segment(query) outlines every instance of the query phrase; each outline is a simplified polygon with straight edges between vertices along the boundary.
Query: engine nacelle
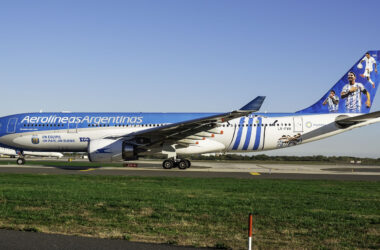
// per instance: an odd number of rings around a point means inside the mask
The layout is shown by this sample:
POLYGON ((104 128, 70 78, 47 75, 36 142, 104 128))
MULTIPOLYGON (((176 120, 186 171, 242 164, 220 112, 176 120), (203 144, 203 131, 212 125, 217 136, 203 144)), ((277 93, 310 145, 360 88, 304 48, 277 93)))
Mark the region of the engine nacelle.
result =
POLYGON ((91 162, 118 162, 126 160, 137 160, 138 156, 134 145, 123 142, 123 140, 103 139, 98 139, 96 140, 90 140, 88 148, 88 157, 91 162))

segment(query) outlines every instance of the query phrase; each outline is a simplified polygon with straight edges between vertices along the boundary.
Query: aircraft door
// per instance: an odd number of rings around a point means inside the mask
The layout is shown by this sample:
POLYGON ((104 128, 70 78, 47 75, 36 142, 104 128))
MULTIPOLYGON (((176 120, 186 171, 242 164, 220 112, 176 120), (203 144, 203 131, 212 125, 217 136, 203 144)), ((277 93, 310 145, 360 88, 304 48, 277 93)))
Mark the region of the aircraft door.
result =
POLYGON ((78 123, 68 123, 68 133, 77 133, 77 129, 78 123))
POLYGON ((17 122, 18 118, 13 118, 9 119, 7 127, 7 133, 15 133, 16 129, 17 122))
POLYGON ((303 132, 303 118, 300 116, 295 116, 297 117, 293 117, 294 128, 294 132, 303 132))

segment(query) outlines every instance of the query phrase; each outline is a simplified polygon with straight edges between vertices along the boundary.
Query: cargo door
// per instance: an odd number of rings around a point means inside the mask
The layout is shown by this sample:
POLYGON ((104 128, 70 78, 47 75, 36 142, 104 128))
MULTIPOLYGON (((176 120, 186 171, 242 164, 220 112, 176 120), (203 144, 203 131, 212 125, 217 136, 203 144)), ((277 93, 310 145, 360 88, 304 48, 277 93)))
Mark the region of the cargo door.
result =
POLYGON ((12 118, 10 119, 9 119, 7 127, 7 133, 15 133, 16 129, 16 125, 17 125, 18 118, 12 118))
POLYGON ((78 123, 68 123, 68 133, 77 133, 77 131, 78 123))

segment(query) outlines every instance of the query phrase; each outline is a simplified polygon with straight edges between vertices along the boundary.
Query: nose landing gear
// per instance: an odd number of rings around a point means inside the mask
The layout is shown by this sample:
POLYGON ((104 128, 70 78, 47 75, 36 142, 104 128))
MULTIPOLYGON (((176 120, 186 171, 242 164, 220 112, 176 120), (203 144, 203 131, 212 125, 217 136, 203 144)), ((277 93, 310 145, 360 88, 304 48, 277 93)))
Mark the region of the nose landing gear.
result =
POLYGON ((16 161, 17 164, 20 165, 24 165, 25 163, 25 159, 23 158, 18 158, 16 161))

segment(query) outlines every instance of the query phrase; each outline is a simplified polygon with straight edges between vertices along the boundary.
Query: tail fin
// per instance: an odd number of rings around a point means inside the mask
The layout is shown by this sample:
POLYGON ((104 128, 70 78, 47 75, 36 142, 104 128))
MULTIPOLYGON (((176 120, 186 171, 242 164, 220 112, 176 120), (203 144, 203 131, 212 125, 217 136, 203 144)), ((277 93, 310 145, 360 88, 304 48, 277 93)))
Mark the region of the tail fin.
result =
POLYGON ((380 83, 380 69, 379 65, 380 57, 380 51, 369 51, 354 64, 354 65, 319 101, 307 108, 296 112, 297 113, 321 113, 319 114, 328 113, 369 113, 375 96, 380 83))

